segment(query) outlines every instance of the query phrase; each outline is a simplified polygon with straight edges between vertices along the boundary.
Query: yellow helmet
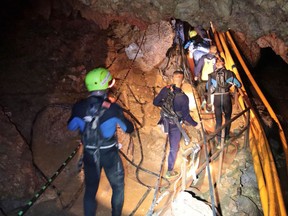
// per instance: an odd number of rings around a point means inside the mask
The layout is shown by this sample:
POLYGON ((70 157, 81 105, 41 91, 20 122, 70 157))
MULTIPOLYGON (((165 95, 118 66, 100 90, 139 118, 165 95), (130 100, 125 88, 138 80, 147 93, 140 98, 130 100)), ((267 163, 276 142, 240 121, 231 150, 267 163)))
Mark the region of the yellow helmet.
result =
POLYGON ((189 35, 190 39, 191 38, 196 36, 197 34, 198 33, 194 30, 189 30, 188 34, 189 32, 189 35))

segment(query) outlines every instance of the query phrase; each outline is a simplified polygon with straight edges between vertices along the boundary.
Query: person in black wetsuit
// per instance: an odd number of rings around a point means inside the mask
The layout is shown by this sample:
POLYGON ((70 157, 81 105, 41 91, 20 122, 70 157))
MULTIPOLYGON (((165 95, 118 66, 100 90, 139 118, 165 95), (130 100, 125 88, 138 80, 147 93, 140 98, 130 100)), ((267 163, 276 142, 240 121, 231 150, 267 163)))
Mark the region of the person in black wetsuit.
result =
POLYGON ((71 116, 68 122, 68 129, 73 131, 80 130, 82 141, 84 148, 84 155, 83 160, 84 164, 85 182, 84 209, 84 216, 96 216, 96 206, 97 204, 95 199, 99 184, 101 171, 103 167, 113 191, 111 200, 112 208, 112 216, 120 216, 121 214, 124 200, 124 171, 122 162, 118 152, 118 143, 115 134, 117 125, 119 125, 124 132, 131 133, 134 131, 134 126, 124 115, 121 107, 115 103, 111 103, 107 97, 108 89, 113 85, 115 81, 108 70, 104 68, 96 68, 88 73, 85 78, 85 83, 90 95, 86 98, 78 102, 73 106, 71 116), (99 115, 98 123, 100 128, 99 133, 95 138, 91 140, 91 143, 83 143, 86 140, 84 134, 87 129, 87 125, 91 116, 87 115, 87 110, 95 106, 95 103, 101 111, 99 115), (97 153, 93 146, 94 144, 99 146, 98 151, 99 154, 96 158, 97 153))
MULTIPOLYGON (((231 96, 229 91, 232 85, 235 85, 238 89, 242 86, 238 79, 235 76, 233 72, 225 68, 225 62, 223 57, 217 57, 215 65, 216 68, 213 73, 209 75, 208 81, 206 85, 207 90, 214 94, 214 107, 216 122, 216 130, 222 126, 222 116, 224 112, 225 123, 231 119, 232 111, 232 103, 231 96)), ((225 140, 229 138, 229 134, 231 125, 228 125, 225 129, 225 140)), ((217 144, 221 143, 221 130, 217 134, 217 144)))
MULTIPOLYGON (((167 96, 169 91, 173 91, 175 94, 175 98, 173 102, 173 108, 178 117, 179 122, 187 123, 193 126, 197 129, 201 129, 201 125, 194 121, 190 114, 189 107, 189 98, 181 89, 182 84, 184 79, 184 73, 181 71, 175 71, 173 74, 173 84, 162 88, 158 95, 153 99, 153 105, 161 107, 163 104, 167 96)), ((179 148, 179 143, 181 139, 181 131, 175 122, 162 115, 160 120, 158 124, 168 125, 167 131, 168 133, 170 146, 170 150, 168 158, 168 170, 166 173, 167 178, 173 177, 178 175, 177 171, 173 170, 179 148)))

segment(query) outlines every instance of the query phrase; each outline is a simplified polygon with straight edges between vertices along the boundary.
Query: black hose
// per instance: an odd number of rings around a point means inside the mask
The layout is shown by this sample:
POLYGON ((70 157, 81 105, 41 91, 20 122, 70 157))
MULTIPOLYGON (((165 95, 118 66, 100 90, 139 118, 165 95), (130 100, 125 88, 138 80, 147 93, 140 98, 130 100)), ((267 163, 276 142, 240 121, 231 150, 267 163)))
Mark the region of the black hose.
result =
MULTIPOLYGON (((214 216, 216 215, 215 205, 215 201, 214 197, 212 181, 210 169, 209 160, 209 156, 206 137, 204 127, 202 123, 201 122, 201 126, 203 134, 203 139, 205 154, 206 160, 206 164, 208 176, 209 186, 209 192, 210 194, 212 207, 213 215, 214 216)), ((202 121, 199 110, 198 105, 196 99, 195 100, 196 106, 197 111, 198 115, 200 121, 202 121)), ((192 87, 193 85, 191 76, 192 75, 188 76, 189 82, 192 87)), ((192 89, 193 97, 196 98, 193 90, 192 89)), ((183 55, 183 53, 181 53, 182 57, 182 59, 184 58, 183 55)))
POLYGON ((145 193, 141 198, 134 209, 129 215, 129 216, 133 216, 136 212, 140 206, 146 198, 150 192, 151 190, 151 188, 148 188, 145 193))
POLYGON ((42 186, 40 190, 35 194, 33 198, 29 200, 29 202, 19 211, 17 215, 20 216, 24 215, 35 202, 40 196, 48 187, 48 186, 52 184, 52 183, 56 178, 62 171, 71 160, 76 154, 80 148, 81 144, 79 144, 74 150, 71 154, 65 161, 52 176, 52 177, 49 178, 46 184, 42 186))
MULTIPOLYGON (((157 182, 158 183, 156 183, 154 195, 152 203, 149 210, 147 214, 148 216, 152 215, 153 212, 155 207, 158 191, 160 186, 160 182, 161 178, 159 176, 157 182)), ((163 171, 164 163, 166 155, 166 151, 168 144, 168 139, 169 141, 168 137, 169 137, 167 134, 166 139, 164 146, 164 149, 163 156, 160 168, 159 174, 161 175, 162 171, 163 171)))

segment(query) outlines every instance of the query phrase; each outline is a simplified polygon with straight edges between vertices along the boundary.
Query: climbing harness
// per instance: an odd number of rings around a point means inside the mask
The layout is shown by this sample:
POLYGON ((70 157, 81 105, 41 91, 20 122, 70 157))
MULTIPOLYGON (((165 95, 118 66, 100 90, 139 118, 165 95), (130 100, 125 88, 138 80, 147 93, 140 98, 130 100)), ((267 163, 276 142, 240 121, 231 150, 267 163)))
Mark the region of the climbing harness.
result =
POLYGON ((182 135, 185 143, 185 145, 188 145, 190 143, 190 139, 186 132, 182 127, 179 121, 179 117, 175 111, 174 110, 173 105, 175 97, 179 96, 177 95, 181 95, 185 94, 181 91, 180 93, 175 93, 175 85, 170 85, 172 86, 168 86, 169 88, 166 98, 165 98, 161 107, 161 116, 163 120, 164 132, 166 132, 167 133, 169 129, 169 123, 173 123, 176 124, 182 135))

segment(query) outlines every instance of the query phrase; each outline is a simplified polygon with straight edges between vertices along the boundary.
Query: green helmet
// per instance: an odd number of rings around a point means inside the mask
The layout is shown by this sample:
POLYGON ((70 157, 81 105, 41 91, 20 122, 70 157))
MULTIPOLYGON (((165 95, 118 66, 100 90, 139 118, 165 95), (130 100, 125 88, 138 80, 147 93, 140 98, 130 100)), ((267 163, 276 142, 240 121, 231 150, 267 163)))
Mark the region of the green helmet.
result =
POLYGON ((110 73, 107 69, 103 68, 97 68, 95 69, 94 69, 89 72, 88 73, 85 78, 85 84, 88 91, 104 90, 111 87, 112 87, 113 84, 110 84, 110 83, 113 79, 110 73))

